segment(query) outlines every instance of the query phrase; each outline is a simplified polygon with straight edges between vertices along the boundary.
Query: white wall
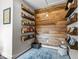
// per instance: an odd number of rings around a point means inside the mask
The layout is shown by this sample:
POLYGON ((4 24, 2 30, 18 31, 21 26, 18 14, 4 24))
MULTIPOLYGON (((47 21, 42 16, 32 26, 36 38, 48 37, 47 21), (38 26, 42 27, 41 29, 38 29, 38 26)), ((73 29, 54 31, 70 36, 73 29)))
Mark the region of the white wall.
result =
POLYGON ((31 42, 32 44, 33 40, 29 40, 25 42, 21 42, 21 37, 20 39, 21 35, 21 18, 22 20, 21 15, 21 3, 25 3, 25 5, 29 8, 26 4, 27 3, 23 2, 23 0, 0 0, 0 52, 1 54, 9 59, 12 59, 12 57, 15 57, 27 50, 31 47, 31 42), (3 22, 3 11, 4 9, 8 8, 11 7, 11 24, 4 25, 3 22))
POLYGON ((13 4, 14 2, 13 6, 14 10, 13 8, 13 49, 12 53, 13 51, 12 55, 13 53, 13 58, 14 58, 19 55, 23 53, 23 52, 27 50, 31 47, 31 42, 32 44, 33 40, 29 40, 25 42, 22 42, 21 39, 21 19, 22 21, 21 14, 21 3, 25 4, 27 8, 28 7, 29 9, 28 4, 27 6, 25 2, 22 1, 24 0, 13 0, 13 4))
POLYGON ((12 22, 13 18, 12 20, 13 13, 12 10, 13 12, 13 8, 12 4, 13 6, 13 1, 11 0, 0 0, 0 52, 1 54, 9 59, 12 57, 12 24, 13 20, 12 22), (4 25, 3 22, 3 10, 7 8, 8 8, 11 7, 11 24, 8 24, 4 25))

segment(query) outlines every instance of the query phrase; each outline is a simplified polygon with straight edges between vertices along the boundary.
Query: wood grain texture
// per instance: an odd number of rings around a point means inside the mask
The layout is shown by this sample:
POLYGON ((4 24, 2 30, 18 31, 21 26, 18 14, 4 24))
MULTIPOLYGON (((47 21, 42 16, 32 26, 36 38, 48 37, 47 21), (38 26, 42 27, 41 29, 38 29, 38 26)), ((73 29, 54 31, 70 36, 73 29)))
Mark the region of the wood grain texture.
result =
POLYGON ((66 31, 67 30, 66 27, 67 27, 67 21, 66 22, 65 16, 67 12, 64 10, 64 5, 62 5, 61 6, 60 5, 53 8, 52 7, 48 8, 48 11, 46 11, 44 9, 41 9, 36 11, 37 13, 36 13, 36 31, 38 33, 38 36, 40 36, 40 38, 38 37, 37 38, 39 42, 43 44, 47 44, 47 45, 56 45, 56 46, 62 43, 63 40, 64 44, 67 42, 65 40, 67 38, 66 31), (47 36, 44 36, 43 34, 48 34, 47 36), (48 16, 45 15, 48 14, 48 16), (45 37, 48 37, 47 39, 45 37), (40 35, 41 35, 41 36, 40 35), (44 37, 44 38, 43 38, 44 37), (63 39, 62 39, 63 38, 63 39))
POLYGON ((48 11, 50 12, 53 11, 65 8, 66 4, 67 3, 63 3, 61 4, 48 6, 47 8, 36 9, 35 11, 37 11, 34 13, 41 14, 39 13, 44 13, 48 11))

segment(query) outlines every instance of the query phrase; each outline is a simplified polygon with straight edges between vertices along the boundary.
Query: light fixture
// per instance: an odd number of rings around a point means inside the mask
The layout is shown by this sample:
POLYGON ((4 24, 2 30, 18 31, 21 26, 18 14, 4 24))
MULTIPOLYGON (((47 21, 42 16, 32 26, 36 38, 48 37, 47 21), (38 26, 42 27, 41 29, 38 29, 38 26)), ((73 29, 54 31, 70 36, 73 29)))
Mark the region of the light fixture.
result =
POLYGON ((48 11, 47 7, 48 5, 48 1, 46 0, 45 1, 47 5, 46 8, 47 12, 46 10, 46 17, 50 16, 48 15, 48 11))
POLYGON ((46 13, 46 17, 48 17, 49 16, 47 11, 46 13))

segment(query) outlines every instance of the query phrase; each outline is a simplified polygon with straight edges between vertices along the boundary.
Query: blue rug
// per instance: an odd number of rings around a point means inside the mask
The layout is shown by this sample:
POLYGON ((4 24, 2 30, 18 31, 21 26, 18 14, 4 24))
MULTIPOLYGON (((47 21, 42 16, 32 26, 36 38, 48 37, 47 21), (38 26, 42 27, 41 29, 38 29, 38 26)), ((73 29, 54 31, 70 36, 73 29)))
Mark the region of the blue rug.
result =
POLYGON ((16 59, 69 59, 69 56, 68 55, 62 56, 59 55, 56 50, 49 48, 42 48, 38 49, 32 49, 25 53, 16 59))

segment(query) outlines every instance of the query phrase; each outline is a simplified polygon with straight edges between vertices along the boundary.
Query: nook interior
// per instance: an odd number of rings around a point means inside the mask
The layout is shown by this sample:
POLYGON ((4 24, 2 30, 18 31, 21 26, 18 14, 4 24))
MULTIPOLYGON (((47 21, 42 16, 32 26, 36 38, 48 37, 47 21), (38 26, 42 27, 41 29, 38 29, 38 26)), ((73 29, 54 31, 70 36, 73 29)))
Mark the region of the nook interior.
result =
MULTIPOLYGON (((0 5, 2 6, 0 10, 4 10, 5 9, 9 7, 11 8, 11 23, 9 24, 0 24, 2 29, 1 32, 2 37, 1 38, 0 42, 2 43, 0 46, 1 49, 0 50, 1 55, 9 59, 78 59, 78 41, 78 13, 77 0, 7 0, 3 6, 3 4, 5 0, 2 0, 0 3, 3 3, 1 4, 0 5), (9 42, 4 42, 6 41, 11 41, 9 42)), ((0 22, 2 22, 2 16, 0 22)), ((1 12, 3 11, 0 11, 1 12)))

